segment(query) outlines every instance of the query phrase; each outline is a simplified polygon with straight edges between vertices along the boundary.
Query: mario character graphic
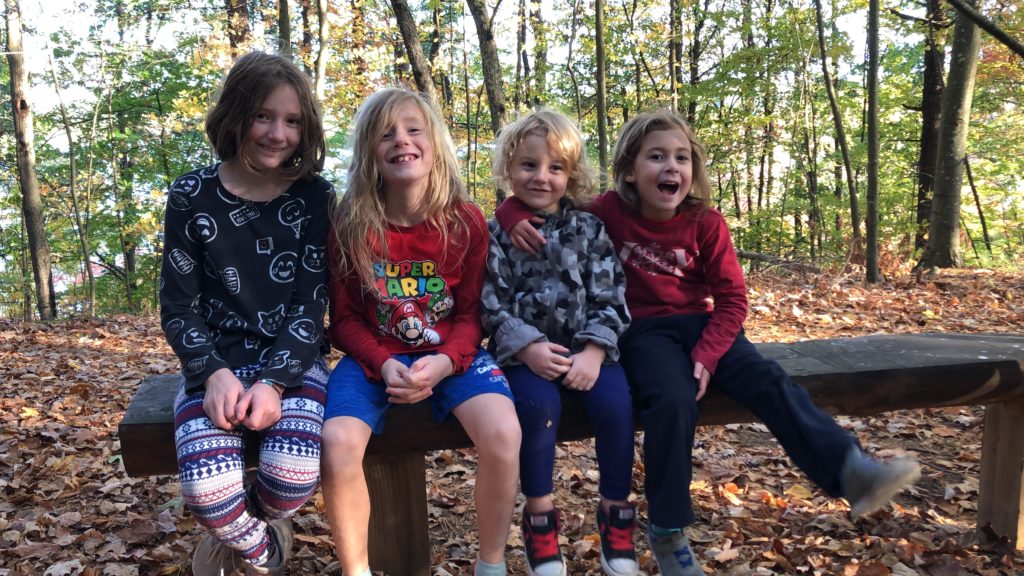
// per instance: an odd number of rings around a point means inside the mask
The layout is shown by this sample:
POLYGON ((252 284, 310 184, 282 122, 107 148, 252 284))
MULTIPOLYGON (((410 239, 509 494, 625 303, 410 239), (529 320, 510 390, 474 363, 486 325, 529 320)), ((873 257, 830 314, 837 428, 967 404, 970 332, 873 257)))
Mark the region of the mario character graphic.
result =
POLYGON ((431 261, 402 261, 398 262, 382 262, 375 265, 376 285, 379 296, 376 312, 378 334, 393 336, 410 347, 433 346, 441 343, 442 339, 436 328, 439 322, 453 311, 454 300, 443 277, 437 275, 437 264, 431 261))

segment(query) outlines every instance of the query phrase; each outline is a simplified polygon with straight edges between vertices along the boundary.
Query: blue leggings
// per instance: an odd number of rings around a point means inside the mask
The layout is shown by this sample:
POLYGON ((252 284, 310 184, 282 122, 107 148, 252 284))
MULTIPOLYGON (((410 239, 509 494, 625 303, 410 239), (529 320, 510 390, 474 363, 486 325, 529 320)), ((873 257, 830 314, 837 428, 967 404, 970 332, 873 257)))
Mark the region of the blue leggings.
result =
POLYGON ((542 497, 553 493, 553 475, 556 435, 561 413, 561 394, 576 395, 582 400, 596 434, 596 452, 600 474, 599 493, 609 500, 625 500, 630 492, 633 462, 633 420, 629 388, 622 367, 617 363, 603 365, 594 387, 587 392, 564 389, 560 380, 550 381, 537 375, 526 366, 511 366, 504 369, 513 393, 516 409, 522 430, 522 443, 520 451, 520 476, 522 492, 528 497, 542 497))
MULTIPOLYGON (((269 553, 266 521, 289 517, 302 506, 315 491, 319 475, 320 448, 327 375, 326 364, 321 359, 305 373, 303 387, 286 389, 283 395, 280 421, 260 433, 238 430, 227 431, 215 426, 203 411, 204 387, 188 394, 181 388, 175 402, 175 433, 182 498, 198 523, 252 564, 259 566, 267 562, 269 553), (251 441, 259 442, 259 462, 256 481, 248 492, 244 488, 245 466, 245 444, 251 441)), ((243 368, 234 371, 244 386, 253 386, 254 371, 243 368)))

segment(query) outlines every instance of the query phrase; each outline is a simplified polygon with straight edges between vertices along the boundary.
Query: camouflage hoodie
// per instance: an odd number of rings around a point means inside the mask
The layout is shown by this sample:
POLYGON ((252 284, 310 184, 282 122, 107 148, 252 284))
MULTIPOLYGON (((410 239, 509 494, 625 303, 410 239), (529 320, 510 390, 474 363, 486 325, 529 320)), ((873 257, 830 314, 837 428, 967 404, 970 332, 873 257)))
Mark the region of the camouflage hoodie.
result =
POLYGON ((506 234, 494 219, 489 222, 490 239, 486 274, 481 300, 483 329, 490 335, 488 348, 501 366, 522 364, 515 356, 522 349, 535 342, 551 341, 569 348, 573 354, 580 352, 589 341, 605 347, 608 361, 618 361, 618 338, 628 327, 630 317, 625 304, 625 275, 600 219, 591 214, 574 209, 563 199, 561 214, 537 213, 546 220, 538 229, 548 241, 539 254, 533 255, 514 248, 506 234))

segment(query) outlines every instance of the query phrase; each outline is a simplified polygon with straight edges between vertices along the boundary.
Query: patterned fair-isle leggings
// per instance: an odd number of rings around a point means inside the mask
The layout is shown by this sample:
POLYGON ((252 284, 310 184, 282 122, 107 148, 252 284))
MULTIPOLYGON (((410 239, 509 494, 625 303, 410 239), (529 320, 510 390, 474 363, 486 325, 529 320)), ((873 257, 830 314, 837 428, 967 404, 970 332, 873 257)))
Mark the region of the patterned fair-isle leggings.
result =
MULTIPOLYGON (((188 394, 181 388, 175 401, 175 437, 182 497, 198 523, 231 548, 239 551, 246 560, 257 566, 265 564, 269 557, 266 521, 288 517, 300 508, 315 491, 319 475, 321 448, 321 433, 326 393, 327 368, 322 359, 304 374, 304 387, 285 389, 282 401, 282 417, 275 425, 260 433, 245 431, 226 431, 215 426, 203 410, 204 388, 188 394), (247 441, 260 441, 259 463, 256 480, 247 492, 244 486, 245 476, 244 448, 247 441)), ((247 389, 252 383, 259 367, 247 367, 234 371, 247 389)))

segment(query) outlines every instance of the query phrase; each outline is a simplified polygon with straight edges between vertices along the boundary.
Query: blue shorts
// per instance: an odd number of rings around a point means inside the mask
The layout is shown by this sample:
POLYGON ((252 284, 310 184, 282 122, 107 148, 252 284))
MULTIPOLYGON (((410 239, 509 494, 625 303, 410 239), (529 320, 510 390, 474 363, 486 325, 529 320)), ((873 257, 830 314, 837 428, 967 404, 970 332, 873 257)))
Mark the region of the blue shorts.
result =
MULTIPOLYGON (((369 379, 360 364, 349 356, 345 356, 337 363, 328 380, 324 420, 341 416, 355 417, 367 423, 375 434, 383 432, 384 416, 390 405, 383 381, 369 379)), ((454 408, 469 399, 482 394, 495 393, 513 399, 507 379, 490 354, 481 348, 469 368, 462 374, 447 377, 438 384, 429 398, 432 403, 432 413, 435 420, 440 421, 447 419, 454 408)), ((393 358, 409 366, 419 358, 433 353, 393 354, 393 358)))

